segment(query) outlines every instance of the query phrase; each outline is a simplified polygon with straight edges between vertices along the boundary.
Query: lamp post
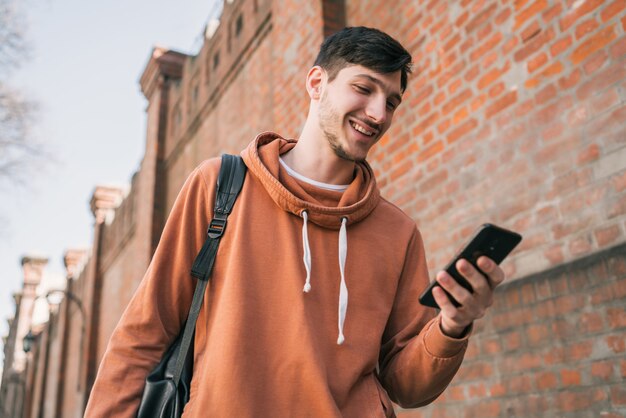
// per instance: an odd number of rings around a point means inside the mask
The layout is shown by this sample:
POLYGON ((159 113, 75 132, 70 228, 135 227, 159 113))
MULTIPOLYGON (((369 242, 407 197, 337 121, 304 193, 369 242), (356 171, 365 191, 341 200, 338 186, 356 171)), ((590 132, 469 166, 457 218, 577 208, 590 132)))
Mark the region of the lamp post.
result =
MULTIPOLYGON (((52 296, 61 294, 67 297, 68 301, 75 303, 79 310, 81 318, 80 348, 77 384, 77 390, 80 390, 81 386, 81 381, 80 376, 83 368, 84 346, 86 315, 82 301, 73 293, 69 291, 60 289, 52 289, 45 296, 49 305, 57 305, 61 302, 59 301, 50 300, 52 296)), ((64 351, 61 357, 64 364, 66 354, 64 351)), ((66 317, 66 327, 69 325, 66 317)))
POLYGON ((23 350, 26 354, 30 352, 35 341, 36 337, 32 332, 33 331, 29 329, 28 333, 26 335, 23 339, 23 350))

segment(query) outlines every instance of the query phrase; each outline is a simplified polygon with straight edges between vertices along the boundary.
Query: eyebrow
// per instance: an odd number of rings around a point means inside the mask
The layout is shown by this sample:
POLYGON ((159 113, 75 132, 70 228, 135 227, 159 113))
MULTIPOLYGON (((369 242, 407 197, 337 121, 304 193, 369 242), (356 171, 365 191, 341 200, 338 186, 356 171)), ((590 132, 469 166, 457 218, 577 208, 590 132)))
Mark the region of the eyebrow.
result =
MULTIPOLYGON (((368 74, 357 74, 355 77, 365 78, 384 89, 385 88, 386 88, 385 84, 380 80, 368 74)), ((390 97, 395 98, 398 102, 398 104, 402 102, 402 97, 399 93, 395 92, 393 93, 392 93, 390 97)))

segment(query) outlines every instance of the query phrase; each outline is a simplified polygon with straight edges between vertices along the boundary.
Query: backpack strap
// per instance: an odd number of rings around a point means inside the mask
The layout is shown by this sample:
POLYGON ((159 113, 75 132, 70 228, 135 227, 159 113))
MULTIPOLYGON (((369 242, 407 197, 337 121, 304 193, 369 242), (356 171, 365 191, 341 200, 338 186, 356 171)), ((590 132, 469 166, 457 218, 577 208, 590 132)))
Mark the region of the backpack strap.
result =
POLYGON ((211 274, 220 240, 225 230, 228 216, 232 210, 236 199, 243 186, 247 168, 240 156, 223 154, 222 161, 218 178, 213 220, 212 218, 207 232, 208 236, 202 248, 196 258, 190 273, 198 279, 192 301, 181 342, 180 349, 173 374, 173 381, 177 386, 180 378, 194 334, 196 321, 198 317, 206 287, 211 274))
POLYGON ((217 190, 215 202, 214 215, 211 221, 207 232, 208 236, 202 248, 196 258, 191 270, 191 275, 203 281, 208 280, 212 270, 218 246, 227 224, 227 218, 242 187, 246 172, 246 167, 241 157, 226 154, 222 156, 222 163, 217 183, 217 190))

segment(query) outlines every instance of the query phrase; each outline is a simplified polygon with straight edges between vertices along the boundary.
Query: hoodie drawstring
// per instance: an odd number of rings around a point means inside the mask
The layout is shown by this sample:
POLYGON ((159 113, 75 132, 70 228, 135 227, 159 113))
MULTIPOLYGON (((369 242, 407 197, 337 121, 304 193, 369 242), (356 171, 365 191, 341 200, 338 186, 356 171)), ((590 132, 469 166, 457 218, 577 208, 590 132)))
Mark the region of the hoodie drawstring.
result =
POLYGON ((311 289, 311 283, 310 285, 311 277, 311 256, 309 243, 308 236, 308 230, 307 226, 308 216, 306 209, 301 214, 304 220, 303 225, 302 233, 303 243, 303 247, 304 253, 303 260, 307 275, 306 276, 306 281, 302 292, 308 293, 311 289))
MULTIPOLYGON (((345 264, 347 256, 347 217, 341 219, 341 225, 339 233, 339 246, 338 250, 340 274, 340 287, 338 307, 338 335, 337 344, 340 345, 345 341, 345 337, 343 333, 344 325, 346 317, 348 301, 348 292, 345 280, 345 264)), ((311 289, 311 254, 308 236, 308 214, 305 209, 301 213, 303 220, 302 236, 303 240, 303 260, 306 272, 306 279, 303 292, 308 293, 311 289)))
POLYGON ((342 220, 339 236, 339 264, 341 277, 339 298, 338 321, 339 336, 338 334, 337 344, 340 345, 345 341, 343 330, 347 311, 348 299, 348 292, 345 280, 345 265, 347 254, 347 234, 346 230, 347 218, 343 217, 342 220))

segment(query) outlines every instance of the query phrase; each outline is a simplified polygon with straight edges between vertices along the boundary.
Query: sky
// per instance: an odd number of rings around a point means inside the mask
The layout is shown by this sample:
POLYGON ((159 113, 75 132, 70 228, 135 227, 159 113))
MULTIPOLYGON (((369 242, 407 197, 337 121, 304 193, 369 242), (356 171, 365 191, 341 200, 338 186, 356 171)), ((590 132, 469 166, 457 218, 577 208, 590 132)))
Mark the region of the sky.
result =
POLYGON ((209 18, 219 12, 221 0, 180 0, 176 2, 161 0, 111 0, 100 2, 77 0, 16 0, 26 18, 25 32, 30 48, 29 58, 12 76, 9 83, 39 104, 39 114, 32 132, 51 157, 38 166, 29 168, 24 185, 0 188, 0 337, 8 333, 7 318, 14 315, 13 293, 22 288, 21 258, 28 254, 38 254, 49 258, 46 275, 57 280, 64 277, 63 254, 69 248, 88 248, 91 244, 94 222, 88 203, 97 184, 127 185, 139 166, 145 147, 146 100, 140 91, 138 82, 154 46, 158 45, 189 53, 199 51, 203 30, 209 18))

